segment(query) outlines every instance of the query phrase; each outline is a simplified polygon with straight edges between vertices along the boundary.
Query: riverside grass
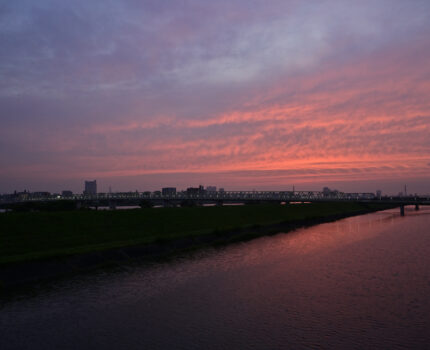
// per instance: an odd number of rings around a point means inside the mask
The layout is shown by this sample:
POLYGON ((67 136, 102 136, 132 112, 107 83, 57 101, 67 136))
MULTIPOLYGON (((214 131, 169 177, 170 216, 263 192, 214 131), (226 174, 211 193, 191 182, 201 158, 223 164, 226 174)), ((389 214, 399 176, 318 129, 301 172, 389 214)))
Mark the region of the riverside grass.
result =
POLYGON ((253 227, 307 220, 313 220, 340 214, 353 215, 360 212, 381 210, 387 208, 376 203, 337 202, 339 203, 311 203, 296 205, 262 204, 256 205, 170 208, 154 208, 108 211, 82 210, 55 212, 10 212, 0 214, 0 265, 53 258, 131 246, 155 243, 163 244, 180 238, 212 234, 218 232, 239 230, 253 227))

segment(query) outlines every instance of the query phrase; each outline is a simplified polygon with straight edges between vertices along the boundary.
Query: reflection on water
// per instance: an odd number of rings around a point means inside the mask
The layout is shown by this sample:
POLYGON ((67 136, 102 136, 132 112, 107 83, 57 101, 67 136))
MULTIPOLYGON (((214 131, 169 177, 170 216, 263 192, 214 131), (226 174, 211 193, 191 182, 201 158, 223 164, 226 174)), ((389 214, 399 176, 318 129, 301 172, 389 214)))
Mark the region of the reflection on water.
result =
POLYGON ((94 348, 117 349, 202 349, 359 348, 426 348, 430 340, 430 272, 428 268, 430 260, 430 210, 408 210, 405 217, 400 217, 397 209, 343 220, 270 237, 266 237, 216 250, 210 250, 172 262, 143 267, 136 267, 116 273, 101 273, 60 283, 52 290, 5 303, 0 310, 0 349, 90 349, 94 348))

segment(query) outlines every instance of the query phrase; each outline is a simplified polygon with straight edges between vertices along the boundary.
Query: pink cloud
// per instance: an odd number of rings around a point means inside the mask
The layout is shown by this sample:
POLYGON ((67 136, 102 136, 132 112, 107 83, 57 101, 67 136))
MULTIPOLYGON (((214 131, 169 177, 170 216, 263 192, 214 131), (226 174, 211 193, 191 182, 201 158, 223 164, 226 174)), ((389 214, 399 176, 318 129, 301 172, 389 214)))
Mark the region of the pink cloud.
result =
MULTIPOLYGON (((81 42, 81 28, 70 39, 76 46, 67 57, 68 48, 49 27, 44 29, 48 38, 56 43, 57 62, 64 63, 64 76, 51 71, 46 90, 36 68, 29 70, 15 91, 11 87, 17 85, 14 71, 8 75, 8 82, 0 92, 26 96, 28 86, 42 95, 39 104, 28 98, 26 109, 5 109, 0 136, 0 150, 4 165, 0 169, 0 176, 11 178, 25 175, 59 181, 65 178, 101 178, 147 176, 158 174, 185 176, 203 174, 208 178, 223 177, 232 185, 251 186, 258 184, 284 185, 288 183, 310 183, 317 181, 350 181, 418 178, 427 180, 430 155, 430 53, 428 46, 428 31, 417 15, 412 29, 390 22, 390 27, 399 37, 389 35, 377 20, 368 28, 369 16, 359 17, 339 5, 353 24, 331 24, 328 11, 316 17, 309 6, 298 4, 289 8, 300 18, 314 18, 296 31, 290 27, 284 32, 285 19, 275 11, 266 9, 263 15, 226 2, 228 18, 212 4, 215 20, 208 16, 208 9, 199 7, 200 18, 183 13, 180 6, 169 11, 156 7, 163 19, 157 22, 145 17, 153 26, 131 20, 122 24, 120 37, 99 46, 81 42), (334 29, 349 28, 347 35, 334 29), (25 115, 22 121, 16 121, 15 115, 25 115), (38 83, 23 84, 27 78, 38 83), (81 49, 84 60, 76 55, 81 49), (224 32, 221 24, 231 29, 224 32)), ((374 9, 378 18, 386 16, 383 5, 374 9)), ((356 5, 366 14, 374 12, 356 5)), ((20 98, 16 96, 12 103, 20 105, 20 98)), ((107 30, 118 33, 106 23, 107 30)), ((302 23, 293 16, 290 21, 302 23)), ((94 34, 93 42, 97 42, 98 35, 94 34)))

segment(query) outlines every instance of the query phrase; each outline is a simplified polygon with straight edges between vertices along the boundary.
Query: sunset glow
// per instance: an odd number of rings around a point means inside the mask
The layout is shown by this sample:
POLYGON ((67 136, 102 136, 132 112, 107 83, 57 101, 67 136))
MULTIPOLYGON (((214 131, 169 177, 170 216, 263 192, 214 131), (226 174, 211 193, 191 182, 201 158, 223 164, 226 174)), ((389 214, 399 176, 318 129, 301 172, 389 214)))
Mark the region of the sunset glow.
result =
POLYGON ((0 193, 23 189, 59 191, 66 189, 81 191, 84 179, 97 179, 103 192, 110 186, 117 190, 151 190, 166 186, 216 185, 230 189, 314 189, 329 185, 344 191, 383 191, 397 193, 407 183, 411 192, 430 193, 430 3, 426 1, 270 1, 123 1, 119 2, 93 1, 54 2, 49 0, 29 1, 0 4, 0 193))

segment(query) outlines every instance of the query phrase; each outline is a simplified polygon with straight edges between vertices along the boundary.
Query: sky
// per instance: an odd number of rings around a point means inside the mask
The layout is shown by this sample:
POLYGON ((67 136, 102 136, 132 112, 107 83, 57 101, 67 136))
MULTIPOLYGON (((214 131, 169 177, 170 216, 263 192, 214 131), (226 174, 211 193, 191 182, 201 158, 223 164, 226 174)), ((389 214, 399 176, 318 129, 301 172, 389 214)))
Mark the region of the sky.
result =
POLYGON ((33 191, 83 190, 84 180, 97 179, 99 191, 155 190, 165 186, 187 187, 200 185, 215 185, 230 190, 290 190, 318 190, 325 186, 345 191, 397 193, 407 184, 409 193, 430 193, 430 2, 426 0, 310 0, 304 1, 216 0, 77 0, 71 1, 49 0, 0 1, 0 193, 26 189, 33 191))

